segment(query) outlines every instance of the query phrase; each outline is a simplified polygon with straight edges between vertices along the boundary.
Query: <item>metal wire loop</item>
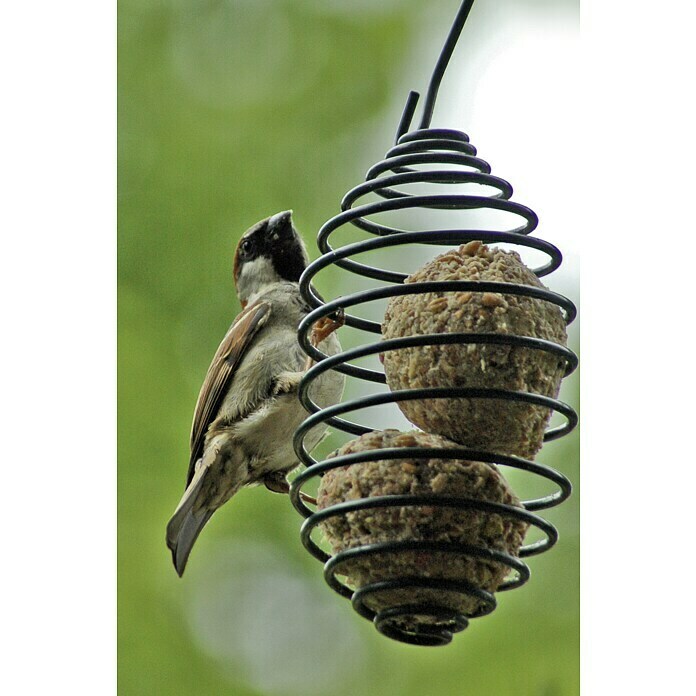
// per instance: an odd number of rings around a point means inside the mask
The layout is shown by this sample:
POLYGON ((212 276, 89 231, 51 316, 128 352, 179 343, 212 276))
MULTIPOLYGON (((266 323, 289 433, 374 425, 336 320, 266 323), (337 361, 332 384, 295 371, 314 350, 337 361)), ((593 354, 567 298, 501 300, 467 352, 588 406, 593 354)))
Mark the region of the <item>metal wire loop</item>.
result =
POLYGON ((574 430, 578 416, 569 405, 548 396, 515 390, 449 386, 367 394, 323 409, 312 399, 312 383, 329 369, 382 388, 387 383, 383 371, 354 364, 357 360, 391 351, 434 345, 503 345, 555 356, 567 376, 577 368, 577 357, 564 345, 530 336, 477 333, 427 334, 370 342, 329 357, 314 346, 309 338, 313 325, 340 309, 344 311, 346 325, 370 335, 381 335, 381 325, 360 315, 359 310, 370 303, 415 293, 490 292, 530 298, 560 307, 568 325, 576 318, 576 308, 568 298, 536 285, 482 281, 438 281, 405 283, 408 273, 369 264, 364 255, 408 245, 449 247, 473 241, 513 246, 543 254, 546 261, 531 269, 539 279, 555 271, 563 261, 558 247, 534 236, 539 220, 529 207, 510 200, 514 190, 508 181, 492 174, 490 164, 480 157, 468 135, 458 130, 429 127, 443 75, 474 0, 463 1, 431 78, 419 128, 408 132, 420 95, 411 91, 398 126, 395 144, 367 171, 366 178, 343 196, 339 213, 323 224, 316 239, 323 256, 310 264, 300 279, 301 293, 312 309, 299 326, 298 341, 316 364, 308 370, 300 386, 300 399, 309 415, 295 432, 294 445, 298 459, 307 467, 291 484, 290 497, 293 505, 304 518, 300 539, 308 552, 324 564, 324 580, 340 595, 350 599, 357 613, 373 622, 379 632, 393 639, 419 645, 445 645, 473 619, 491 612, 496 608, 495 594, 468 582, 439 577, 391 577, 355 589, 337 578, 343 566, 357 559, 416 551, 484 560, 509 568, 509 575, 497 592, 517 588, 529 580, 529 567, 520 559, 549 550, 559 538, 555 527, 534 513, 560 504, 572 494, 569 479, 549 466, 516 456, 464 447, 449 448, 427 447, 388 448, 355 453, 317 461, 303 445, 308 432, 322 423, 349 435, 361 435, 373 429, 342 417, 365 408, 419 399, 485 399, 525 403, 561 414, 565 422, 547 430, 543 441, 553 440, 574 430), (427 495, 395 495, 364 498, 339 503, 322 510, 312 510, 299 496, 304 485, 339 467, 403 459, 476 461, 514 469, 531 477, 543 479, 553 487, 550 492, 522 502, 522 507, 459 497, 427 495), (544 537, 521 547, 518 556, 469 544, 420 540, 385 541, 349 548, 331 556, 313 538, 313 531, 328 520, 361 511, 427 506, 501 516, 533 527, 544 537), (423 601, 375 610, 373 599, 378 593, 405 588, 411 590, 437 590, 478 600, 478 609, 468 615, 443 604, 423 601), (314 290, 313 280, 330 266, 383 284, 325 301, 314 290), (452 211, 458 214, 452 228, 402 229, 390 221, 406 211, 452 211), (338 232, 358 229, 368 237, 341 245, 333 241, 338 232), (474 215, 474 224, 461 224, 474 215))

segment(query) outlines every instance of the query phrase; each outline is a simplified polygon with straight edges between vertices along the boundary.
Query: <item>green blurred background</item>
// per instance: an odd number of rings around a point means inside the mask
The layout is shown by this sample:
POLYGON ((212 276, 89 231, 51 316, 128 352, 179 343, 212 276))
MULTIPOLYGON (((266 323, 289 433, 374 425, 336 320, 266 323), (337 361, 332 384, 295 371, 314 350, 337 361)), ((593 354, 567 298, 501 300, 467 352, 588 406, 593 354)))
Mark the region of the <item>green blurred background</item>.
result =
MULTIPOLYGON (((559 528, 561 541, 550 553, 529 560, 533 578, 523 588, 501 595, 495 613, 476 621, 447 648, 429 649, 401 645, 382 637, 324 584, 320 564, 303 551, 298 533, 301 520, 286 499, 259 489, 246 490, 214 517, 197 544, 183 581, 175 575, 164 541, 164 527, 182 492, 188 457, 188 436, 193 406, 210 358, 238 308, 231 278, 232 251, 241 233, 258 219, 291 207, 315 258, 315 235, 321 224, 337 212, 340 199, 388 149, 408 88, 423 88, 458 4, 455 0, 119 0, 119 372, 118 663, 121 694, 342 695, 420 694, 570 696, 579 693, 579 602, 578 433, 545 447, 539 459, 567 474, 576 486, 573 499, 545 516, 559 528)), ((478 1, 450 75, 467 74, 442 86, 470 103, 484 69, 523 26, 544 26, 545 37, 562 36, 577 25, 577 1, 532 0, 478 1)), ((497 152, 493 170, 517 186, 516 200, 533 205, 542 219, 540 235, 563 247, 565 238, 542 226, 549 208, 511 146, 497 152)), ((445 96, 433 125, 463 128, 488 158, 477 135, 491 119, 445 96)), ((571 254, 565 270, 546 283, 577 301, 577 277, 571 254)), ((350 281, 325 272, 319 285, 330 297, 351 290, 350 281)), ((577 407, 577 376, 565 382, 562 397, 577 407)), ((496 122, 499 143, 513 132, 496 122)), ((577 350, 577 326, 571 333, 571 346, 577 350)))

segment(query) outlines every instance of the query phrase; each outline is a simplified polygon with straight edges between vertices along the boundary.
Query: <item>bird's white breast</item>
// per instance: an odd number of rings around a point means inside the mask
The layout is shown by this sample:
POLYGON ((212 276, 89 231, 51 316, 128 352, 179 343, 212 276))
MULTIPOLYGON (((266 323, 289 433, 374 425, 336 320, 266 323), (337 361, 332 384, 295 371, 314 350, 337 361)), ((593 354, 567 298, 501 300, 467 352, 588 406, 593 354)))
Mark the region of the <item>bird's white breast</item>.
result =
MULTIPOLYGON (((297 284, 285 283, 264 294, 261 299, 271 303, 271 318, 255 338, 238 367, 220 411, 227 422, 233 422, 234 437, 254 459, 256 471, 291 469, 297 462, 292 445, 294 432, 308 415, 295 393, 273 397, 269 395, 275 379, 283 372, 300 372, 305 368, 307 359, 297 340, 297 327, 304 314, 297 284)), ((317 378, 310 387, 309 397, 322 408, 340 402, 345 379, 341 373, 329 371, 317 378)), ((318 348, 327 355, 334 355, 342 349, 335 334, 331 334, 318 348)), ((316 446, 325 433, 327 427, 321 426, 310 431, 305 441, 305 446, 309 451, 316 446)))
MULTIPOLYGON (((235 427, 235 438, 243 441, 245 450, 253 452, 256 462, 252 464, 256 474, 294 467, 297 462, 292 443, 294 432, 309 414, 305 411, 296 394, 292 393, 266 400, 263 405, 247 417, 237 423, 235 427)), ((344 385, 344 375, 330 371, 320 376, 310 387, 309 395, 321 408, 340 402, 344 385)), ((309 452, 319 443, 325 434, 327 428, 322 425, 310 430, 303 444, 309 452)), ((330 356, 340 350, 340 344, 333 334, 318 347, 330 356)))

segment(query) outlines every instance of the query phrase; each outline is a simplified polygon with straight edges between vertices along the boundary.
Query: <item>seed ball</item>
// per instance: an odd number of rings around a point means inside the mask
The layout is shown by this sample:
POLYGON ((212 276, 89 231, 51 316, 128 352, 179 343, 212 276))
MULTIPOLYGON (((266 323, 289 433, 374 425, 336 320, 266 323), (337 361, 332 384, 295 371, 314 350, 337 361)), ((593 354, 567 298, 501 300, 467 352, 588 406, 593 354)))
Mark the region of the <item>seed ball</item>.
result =
MULTIPOLYGON (((408 348, 384 352, 383 361, 388 385, 391 390, 439 387, 466 387, 500 389, 528 392, 557 398, 566 365, 564 359, 542 350, 502 345, 462 344, 408 348)), ((549 302, 519 295, 484 292, 437 292, 391 298, 386 310, 382 330, 385 339, 436 333, 489 333, 546 339, 565 346, 567 339, 565 320, 558 306, 549 302)), ((438 434, 469 447, 533 458, 543 444, 543 434, 552 414, 551 410, 543 407, 500 399, 471 398, 467 399, 430 399, 398 402, 400 409, 411 422, 425 431, 438 434)), ((407 278, 406 283, 449 280, 494 281, 539 287, 545 287, 523 263, 517 253, 490 248, 478 241, 473 241, 436 258, 407 278)))
MULTIPOLYGON (((510 516, 470 509, 421 505, 368 509, 329 517, 319 525, 335 553, 373 543, 408 540, 425 540, 468 544, 517 556, 527 530, 528 524, 510 516)), ((342 502, 383 495, 436 495, 474 499, 521 507, 521 503, 495 466, 479 462, 441 459, 409 459, 407 455, 402 459, 359 463, 327 471, 321 481, 317 501, 320 510, 342 502)), ((508 574, 510 569, 501 563, 455 553, 421 550, 389 552, 347 560, 337 566, 337 573, 348 576, 348 582, 357 589, 374 582, 405 577, 436 578, 467 581, 480 588, 494 593, 508 574)), ((414 588, 403 588, 366 595, 365 604, 375 612, 395 606, 433 604, 472 616, 481 606, 481 600, 470 595, 448 591, 414 588)), ((351 441, 332 454, 330 458, 356 452, 395 447, 434 447, 450 449, 458 446, 439 436, 413 431, 405 433, 391 429, 371 432, 351 441)), ((437 618, 424 616, 400 619, 399 627, 408 631, 414 630, 415 623, 437 624, 437 618)))

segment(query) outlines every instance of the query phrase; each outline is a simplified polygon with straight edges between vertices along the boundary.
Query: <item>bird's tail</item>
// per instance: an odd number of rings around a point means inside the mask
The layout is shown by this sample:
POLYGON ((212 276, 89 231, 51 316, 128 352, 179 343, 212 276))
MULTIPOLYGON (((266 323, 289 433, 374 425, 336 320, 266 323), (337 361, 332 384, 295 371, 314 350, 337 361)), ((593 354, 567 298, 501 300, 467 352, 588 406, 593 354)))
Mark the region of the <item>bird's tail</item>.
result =
POLYGON ((212 515, 214 511, 200 506, 194 509, 206 475, 211 470, 207 467, 200 466, 186 490, 176 510, 167 526, 166 539, 168 548, 172 551, 172 559, 178 575, 182 576, 189 556, 196 539, 212 515))

